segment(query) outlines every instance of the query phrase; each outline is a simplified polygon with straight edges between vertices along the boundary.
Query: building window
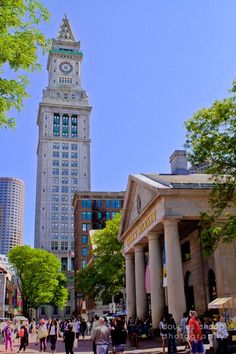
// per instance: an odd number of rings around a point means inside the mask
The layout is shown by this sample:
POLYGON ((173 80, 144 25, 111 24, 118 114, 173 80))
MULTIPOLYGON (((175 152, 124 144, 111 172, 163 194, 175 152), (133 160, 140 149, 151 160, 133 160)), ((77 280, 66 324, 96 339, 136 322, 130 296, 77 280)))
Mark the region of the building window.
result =
POLYGON ((57 204, 52 204, 52 209, 51 207, 52 211, 58 211, 59 209, 59 205, 57 204))
POLYGON ((55 142, 53 144, 53 149, 59 149, 60 148, 60 144, 55 142))
POLYGON ((61 270, 63 271, 67 271, 68 267, 68 261, 67 257, 62 257, 61 260, 61 270))
POLYGON ((62 203, 63 202, 67 202, 68 200, 68 195, 62 195, 61 198, 62 203))
POLYGON ((59 192, 59 186, 54 185, 53 184, 52 189, 53 194, 55 191, 55 193, 59 192))
POLYGON ((53 164, 52 162, 53 167, 55 167, 59 166, 59 160, 53 160, 53 164))
POLYGON ((55 136, 59 136, 60 134, 60 115, 58 113, 54 113, 53 122, 53 135, 55 136))
POLYGON ((51 250, 58 250, 58 242, 56 241, 52 241, 51 244, 51 250))
POLYGON ((68 250, 68 242, 66 241, 62 241, 61 244, 61 250, 68 250))
POLYGON ((82 200, 82 208, 91 208, 92 203, 91 200, 82 200))
POLYGON ((78 158, 78 154, 76 152, 72 152, 71 155, 72 160, 73 159, 77 159, 78 158))
POLYGON ((52 202, 58 202, 59 200, 59 196, 57 195, 52 195, 52 202))
POLYGON ((83 223, 82 226, 82 231, 88 231, 89 230, 88 225, 90 224, 83 223))
POLYGON ((68 209, 68 204, 62 204, 61 207, 61 211, 66 211, 67 213, 68 209))
POLYGON ((78 183, 78 178, 71 178, 71 184, 73 185, 77 185, 78 183))
POLYGON ((71 144, 71 150, 78 150, 78 145, 76 144, 71 144))
POLYGON ((91 220, 91 212, 82 212, 82 220, 91 220))
POLYGON ((110 220, 111 216, 110 212, 106 212, 106 220, 110 220))
POLYGON ((62 178, 62 184, 68 184, 68 178, 64 178, 66 177, 62 178))
POLYGON ((62 76, 64 77, 59 77, 58 79, 60 84, 72 84, 72 77, 66 77, 62 76))
POLYGON ((52 177, 52 183, 54 184, 58 184, 59 182, 59 177, 52 177))
POLYGON ((71 176, 77 176, 78 174, 78 170, 74 169, 71 169, 71 176))
POLYGON ((58 213, 52 213, 51 216, 51 220, 58 220, 58 213))
POLYGON ((119 200, 112 200, 111 203, 111 207, 114 208, 120 209, 121 207, 121 201, 119 200))
POLYGON ((74 242, 71 242, 71 250, 74 250, 74 242))
POLYGON ((55 306, 53 308, 53 315, 56 316, 58 315, 58 308, 59 307, 55 306))
POLYGON ((111 215, 112 218, 116 215, 120 213, 116 212, 112 212, 111 215))
POLYGON ((68 193, 68 186, 65 186, 65 185, 61 187, 61 192, 64 193, 68 193))
POLYGON ((77 137, 78 130, 77 129, 77 115, 72 115, 71 118, 71 137, 77 137))
POLYGON ((53 151, 53 158, 59 158, 59 151, 53 151))
POLYGON ((67 114, 63 114, 62 119, 62 136, 64 137, 68 137, 69 133, 69 116, 67 114))
POLYGON ((88 235, 82 235, 82 244, 87 244, 88 237, 86 236, 88 235))
POLYGON ((68 167, 68 161, 66 160, 62 160, 62 167, 68 167))
POLYGON ((68 173, 68 169, 62 169, 62 175, 66 175, 67 177, 68 173))
POLYGON ((52 170, 52 174, 55 175, 59 175, 59 169, 57 168, 53 168, 52 170))
POLYGON ((86 266, 86 260, 82 260, 82 268, 85 268, 86 266))
POLYGON ((46 314, 46 307, 42 306, 41 309, 41 316, 45 316, 46 314))
POLYGON ((76 161, 71 161, 71 167, 78 167, 78 162, 76 161))
POLYGON ((62 152, 62 158, 68 158, 69 156, 68 152, 62 152))
POLYGON ((61 216, 61 220, 64 221, 66 220, 67 222, 68 218, 68 213, 62 213, 61 216))
POLYGON ((182 244, 181 245, 182 262, 185 262, 191 259, 190 243, 188 240, 187 242, 186 242, 182 244))
POLYGON ((87 256, 87 248, 83 247, 82 250, 82 256, 87 256))
POLYGON ((70 314, 71 309, 70 306, 66 306, 65 310, 65 314, 67 315, 71 315, 70 314))
POLYGON ((64 150, 68 150, 69 148, 69 144, 67 143, 63 143, 62 146, 63 151, 64 150))

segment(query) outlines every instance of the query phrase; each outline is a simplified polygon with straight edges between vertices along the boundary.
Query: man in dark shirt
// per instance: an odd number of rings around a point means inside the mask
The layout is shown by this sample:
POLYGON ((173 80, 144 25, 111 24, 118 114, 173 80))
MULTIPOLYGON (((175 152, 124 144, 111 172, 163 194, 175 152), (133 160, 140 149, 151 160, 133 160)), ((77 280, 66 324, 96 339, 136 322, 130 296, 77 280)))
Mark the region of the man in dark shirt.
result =
POLYGON ((64 338, 65 348, 66 354, 74 354, 73 349, 74 342, 75 338, 75 333, 73 331, 73 327, 72 325, 68 325, 67 329, 64 333, 64 338))

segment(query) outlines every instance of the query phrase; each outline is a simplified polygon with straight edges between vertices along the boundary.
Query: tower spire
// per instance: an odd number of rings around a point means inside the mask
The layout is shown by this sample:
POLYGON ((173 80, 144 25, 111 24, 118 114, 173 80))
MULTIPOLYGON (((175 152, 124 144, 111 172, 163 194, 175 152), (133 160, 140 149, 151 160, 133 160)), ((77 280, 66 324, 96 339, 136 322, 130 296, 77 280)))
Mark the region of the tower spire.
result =
POLYGON ((63 19, 59 30, 57 35, 57 39, 63 41, 69 42, 76 41, 68 19, 66 14, 65 14, 63 19))

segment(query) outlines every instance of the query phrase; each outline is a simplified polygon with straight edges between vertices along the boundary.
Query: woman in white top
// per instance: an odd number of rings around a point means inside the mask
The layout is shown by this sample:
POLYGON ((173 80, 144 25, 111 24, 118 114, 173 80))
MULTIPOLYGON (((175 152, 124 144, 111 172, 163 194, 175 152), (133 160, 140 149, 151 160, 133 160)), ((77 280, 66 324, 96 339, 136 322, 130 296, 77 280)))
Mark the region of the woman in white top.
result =
POLYGON ((51 344, 51 350, 52 354, 54 354, 55 353, 56 345, 58 334, 58 328, 57 321, 53 319, 52 320, 49 326, 48 332, 49 340, 51 344))
POLYGON ((224 316, 220 315, 216 324, 216 336, 218 343, 218 347, 216 353, 217 354, 226 354, 228 353, 227 348, 227 339, 229 335, 227 329, 226 322, 225 324, 224 316))

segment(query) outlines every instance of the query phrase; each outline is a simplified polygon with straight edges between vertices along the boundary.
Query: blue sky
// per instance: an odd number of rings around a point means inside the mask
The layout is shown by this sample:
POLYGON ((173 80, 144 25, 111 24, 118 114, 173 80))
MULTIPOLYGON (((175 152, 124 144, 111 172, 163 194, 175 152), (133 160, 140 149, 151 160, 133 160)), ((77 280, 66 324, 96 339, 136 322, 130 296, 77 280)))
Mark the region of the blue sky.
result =
MULTIPOLYGON (((211 104, 213 100, 226 96, 233 80, 236 76, 236 29, 235 25, 236 7, 235 0, 102 0, 70 0, 64 1, 52 0, 42 0, 52 14, 51 23, 40 25, 43 32, 50 38, 56 36, 63 16, 67 14, 76 37, 81 41, 81 48, 84 53, 82 72, 82 86, 87 90, 93 109, 91 115, 91 144, 92 190, 125 190, 128 174, 143 172, 169 172, 169 157, 174 150, 182 148, 185 140, 184 122, 196 111, 211 104)), ((25 183, 25 242, 33 245, 34 229, 36 171, 36 153, 38 134, 36 122, 38 106, 42 96, 42 91, 47 85, 46 57, 41 57, 42 71, 30 75, 31 84, 29 88, 30 98, 25 103, 25 109, 17 115, 17 130, 13 132, 9 130, 0 130, 0 176, 13 176, 23 179, 25 183)))

